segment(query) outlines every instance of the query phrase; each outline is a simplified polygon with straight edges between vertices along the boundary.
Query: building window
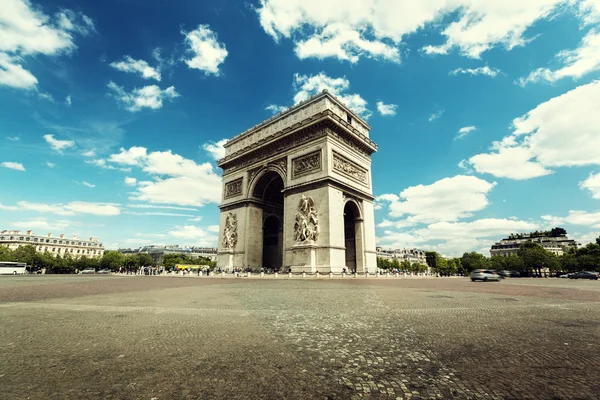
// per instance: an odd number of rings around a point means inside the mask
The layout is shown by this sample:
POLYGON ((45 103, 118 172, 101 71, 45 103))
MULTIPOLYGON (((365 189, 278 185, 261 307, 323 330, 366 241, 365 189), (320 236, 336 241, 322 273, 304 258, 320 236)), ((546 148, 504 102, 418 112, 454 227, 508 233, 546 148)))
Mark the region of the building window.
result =
POLYGON ((346 117, 347 123, 351 125, 352 123, 352 118, 350 114, 347 114, 346 117))
POLYGON ((28 237, 27 236, 26 241, 30 241, 30 237, 28 237))
POLYGON ((56 249, 54 248, 52 248, 52 252, 55 252, 56 249))

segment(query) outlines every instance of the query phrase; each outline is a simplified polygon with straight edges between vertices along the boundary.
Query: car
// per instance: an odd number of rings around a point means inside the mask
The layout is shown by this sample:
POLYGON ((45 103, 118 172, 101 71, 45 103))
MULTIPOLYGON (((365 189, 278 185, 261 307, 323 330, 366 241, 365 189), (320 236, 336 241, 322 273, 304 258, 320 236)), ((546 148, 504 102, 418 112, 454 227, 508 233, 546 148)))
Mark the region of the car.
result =
POLYGON ((519 278, 521 277, 521 273, 518 271, 510 271, 510 277, 513 278, 519 278))
POLYGON ((559 274, 559 278, 570 278, 575 274, 573 273, 568 273, 560 275, 559 274))
POLYGON ((87 268, 83 270, 79 273, 82 274, 95 274, 96 272, 94 268, 87 268))
POLYGON ((103 268, 105 269, 101 269, 97 271, 97 274, 110 274, 112 271, 109 269, 103 268))
POLYGON ((494 270, 475 269, 477 270, 472 271, 470 275, 471 280, 474 281, 480 280, 485 282, 490 281, 500 281, 501 278, 500 275, 494 270))
POLYGON ((575 273, 569 278, 574 279, 589 279, 598 280, 600 275, 598 272, 586 271, 580 271, 575 273))
POLYGON ((506 270, 502 270, 498 272, 498 275, 502 278, 506 278, 511 276, 511 272, 506 270))

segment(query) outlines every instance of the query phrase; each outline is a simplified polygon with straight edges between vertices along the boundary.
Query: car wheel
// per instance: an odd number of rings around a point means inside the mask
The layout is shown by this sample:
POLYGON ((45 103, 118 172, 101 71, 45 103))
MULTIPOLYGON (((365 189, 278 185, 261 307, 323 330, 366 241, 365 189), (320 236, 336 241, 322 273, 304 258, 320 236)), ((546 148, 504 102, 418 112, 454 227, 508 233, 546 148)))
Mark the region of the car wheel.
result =
POLYGON ((483 282, 487 282, 488 280, 488 279, 486 276, 483 280, 483 282))
POLYGON ((17 275, 17 272, 15 271, 13 271, 13 275, 17 275))
POLYGON ((477 280, 473 278, 472 279, 471 277, 471 281, 474 282, 477 280))

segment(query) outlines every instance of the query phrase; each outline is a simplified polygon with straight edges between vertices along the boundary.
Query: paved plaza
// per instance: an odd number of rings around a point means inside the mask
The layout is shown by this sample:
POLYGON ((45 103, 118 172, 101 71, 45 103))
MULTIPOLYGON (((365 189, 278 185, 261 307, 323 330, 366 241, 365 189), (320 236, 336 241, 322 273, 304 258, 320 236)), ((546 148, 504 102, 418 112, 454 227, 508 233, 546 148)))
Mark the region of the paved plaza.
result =
POLYGON ((25 276, 0 278, 0 398, 5 399, 236 399, 342 399, 375 398, 425 399, 435 398, 478 399, 591 399, 600 397, 600 282, 553 279, 508 279, 498 283, 473 283, 465 278, 409 279, 272 279, 129 276, 25 276))

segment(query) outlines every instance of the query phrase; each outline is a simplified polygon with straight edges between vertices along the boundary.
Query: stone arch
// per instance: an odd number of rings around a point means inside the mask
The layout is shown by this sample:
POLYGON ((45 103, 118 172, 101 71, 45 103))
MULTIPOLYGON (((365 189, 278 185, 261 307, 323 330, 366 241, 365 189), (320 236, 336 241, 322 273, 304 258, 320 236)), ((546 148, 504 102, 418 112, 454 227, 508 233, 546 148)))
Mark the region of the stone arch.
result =
POLYGON ((269 165, 264 167, 263 167, 255 173, 253 177, 251 177, 248 183, 248 187, 247 198, 255 197, 254 195, 256 187, 267 174, 271 173, 275 173, 279 175, 283 182, 283 187, 286 187, 287 180, 286 173, 276 165, 269 165))
POLYGON ((367 272, 365 261, 366 258, 364 243, 364 227, 362 210, 359 204, 356 200, 350 198, 345 201, 343 209, 344 231, 345 259, 346 268, 351 272, 354 270, 359 273, 367 272))

